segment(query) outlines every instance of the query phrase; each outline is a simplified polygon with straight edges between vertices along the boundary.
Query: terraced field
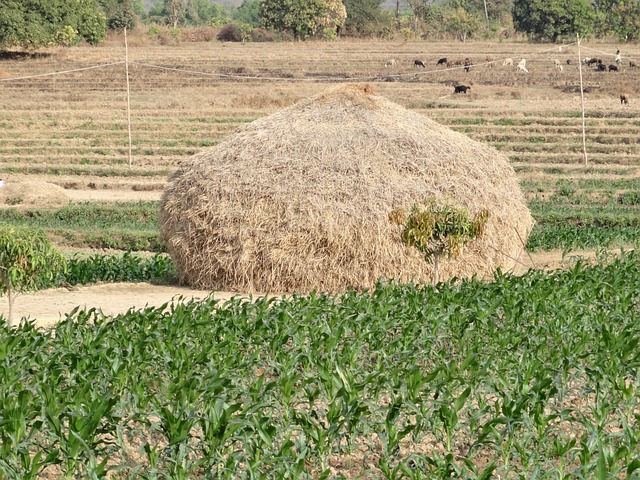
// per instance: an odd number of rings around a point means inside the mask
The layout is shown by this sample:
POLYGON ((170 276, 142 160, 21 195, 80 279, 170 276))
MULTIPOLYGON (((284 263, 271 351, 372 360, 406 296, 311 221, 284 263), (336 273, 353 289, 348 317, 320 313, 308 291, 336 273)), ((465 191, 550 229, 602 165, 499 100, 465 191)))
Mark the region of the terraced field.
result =
MULTIPOLYGON (((638 101, 640 71, 628 67, 628 60, 640 58, 640 46, 622 46, 624 65, 618 73, 599 72, 584 67, 587 166, 584 162, 577 45, 559 46, 505 43, 448 43, 356 41, 261 44, 183 43, 176 46, 157 46, 141 37, 131 39, 129 51, 131 138, 131 158, 129 152, 124 39, 113 38, 102 46, 54 50, 36 55, 6 54, 0 61, 0 176, 8 183, 28 179, 42 180, 64 187, 72 201, 90 202, 84 210, 93 210, 96 202, 112 201, 111 210, 131 209, 131 202, 157 200, 171 173, 182 160, 216 143, 240 125, 266 115, 339 82, 368 82, 381 95, 501 150, 509 157, 520 177, 538 224, 529 246, 534 248, 580 248, 632 243, 639 230, 637 205, 640 201, 640 112, 638 101), (453 61, 469 57, 475 64, 468 73, 461 68, 436 67, 437 58, 445 56, 453 61), (528 75, 501 64, 506 57, 527 59, 528 75), (452 95, 455 82, 472 86, 469 94, 452 95), (399 66, 393 69, 383 67, 387 59, 395 58, 399 66), (628 93, 630 105, 620 105, 619 94, 628 93), (414 69, 414 59, 422 59, 428 67, 414 69), (563 72, 554 68, 553 59, 561 60, 563 72)), ((90 219, 80 230, 92 235, 65 235, 53 223, 47 228, 60 245, 95 245, 87 240, 102 228, 103 236, 113 235, 115 226, 92 225, 90 219)), ((599 56, 607 63, 613 63, 616 45, 582 45, 581 56, 599 56)), ((154 231, 147 202, 138 209, 154 231)), ((152 248, 145 241, 138 248, 152 248)))

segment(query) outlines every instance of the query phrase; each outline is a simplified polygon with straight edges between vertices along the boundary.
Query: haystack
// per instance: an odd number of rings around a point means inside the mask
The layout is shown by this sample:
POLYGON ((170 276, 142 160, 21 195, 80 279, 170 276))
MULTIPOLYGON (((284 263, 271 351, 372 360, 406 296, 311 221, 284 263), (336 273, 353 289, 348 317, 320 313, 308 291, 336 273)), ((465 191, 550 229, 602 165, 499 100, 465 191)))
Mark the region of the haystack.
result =
POLYGON ((498 267, 508 271, 520 257, 533 223, 514 172, 504 154, 375 94, 368 85, 340 86, 240 128, 221 143, 193 157, 176 171, 161 201, 160 231, 176 264, 181 282, 192 287, 245 292, 342 291, 350 287, 359 289, 372 287, 379 278, 400 281, 431 281, 433 268, 415 248, 404 245, 401 239, 402 226, 389 220, 396 209, 410 210, 412 206, 433 197, 467 209, 471 214, 486 208, 490 214, 483 236, 467 245, 458 259, 440 261, 440 278, 482 276, 492 273, 498 267))
POLYGON ((6 180, 4 184, 0 189, 0 208, 25 208, 29 207, 50 208, 58 208, 69 204, 69 197, 63 188, 57 185, 41 181, 18 181, 6 180))

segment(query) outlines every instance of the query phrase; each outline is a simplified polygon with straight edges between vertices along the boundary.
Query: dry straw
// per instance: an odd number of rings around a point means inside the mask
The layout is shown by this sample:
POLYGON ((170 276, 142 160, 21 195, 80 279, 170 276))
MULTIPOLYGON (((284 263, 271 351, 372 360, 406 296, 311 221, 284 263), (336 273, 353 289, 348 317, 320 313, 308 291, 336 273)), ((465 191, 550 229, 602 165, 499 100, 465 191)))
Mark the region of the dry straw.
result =
POLYGON ((40 181, 13 181, 9 178, 0 189, 0 208, 26 208, 30 207, 47 208, 59 208, 68 204, 70 200, 63 187, 53 184, 40 181))
POLYGON ((185 162, 174 175, 161 201, 160 231, 177 266, 181 282, 192 287, 245 292, 342 291, 349 287, 360 289, 372 287, 378 279, 429 282, 433 268, 418 251, 400 241, 402 226, 389 220, 395 210, 409 210, 411 206, 433 196, 475 212, 486 208, 490 215, 483 237, 467 245, 459 258, 441 262, 440 278, 485 276, 499 267, 508 271, 523 252, 522 240, 528 238, 533 222, 512 167, 501 153, 373 93, 371 86, 351 84, 337 87, 238 129, 224 141, 185 162))

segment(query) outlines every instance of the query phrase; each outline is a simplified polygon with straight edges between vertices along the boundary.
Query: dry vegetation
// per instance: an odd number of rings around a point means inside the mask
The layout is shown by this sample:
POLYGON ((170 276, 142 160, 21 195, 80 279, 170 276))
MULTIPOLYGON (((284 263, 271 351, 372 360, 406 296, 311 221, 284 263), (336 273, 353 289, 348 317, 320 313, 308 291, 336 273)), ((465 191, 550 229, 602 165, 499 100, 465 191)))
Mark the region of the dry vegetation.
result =
MULTIPOLYGON (((0 103, 3 113, 0 123, 0 176, 10 181, 38 178, 72 189, 110 189, 140 191, 161 188, 180 161, 219 141, 240 124, 256 119, 321 91, 337 82, 368 81, 380 94, 397 103, 420 112, 471 137, 496 146, 510 157, 522 180, 549 180, 600 176, 610 177, 622 168, 626 178, 636 178, 639 149, 635 135, 639 123, 637 70, 625 66, 619 74, 585 70, 587 125, 587 144, 591 166, 607 165, 606 169, 581 170, 582 154, 579 84, 576 45, 559 50, 557 46, 505 43, 498 44, 353 41, 322 43, 237 44, 213 42, 162 47, 134 40, 129 51, 131 83, 132 168, 128 166, 127 105, 124 63, 52 76, 43 74, 79 69, 125 60, 122 39, 115 39, 102 46, 56 50, 41 55, 6 55, 0 61, 0 103), (454 60, 470 57, 476 65, 469 71, 436 67, 437 59, 444 56, 454 60), (528 75, 501 64, 506 57, 527 59, 528 75), (473 86, 469 94, 452 95, 455 82, 473 86), (630 94, 630 105, 620 105, 619 93, 630 94), (563 73, 553 69, 554 58, 565 64, 563 73), (414 69, 413 59, 422 59, 428 68, 414 69), (384 68, 384 62, 395 57, 397 68, 384 68), (495 60, 494 68, 488 68, 487 54, 495 60)), ((583 45, 582 56, 598 55, 612 64, 616 45, 583 45)), ((625 46, 622 53, 626 60, 640 57, 640 49, 625 46)))

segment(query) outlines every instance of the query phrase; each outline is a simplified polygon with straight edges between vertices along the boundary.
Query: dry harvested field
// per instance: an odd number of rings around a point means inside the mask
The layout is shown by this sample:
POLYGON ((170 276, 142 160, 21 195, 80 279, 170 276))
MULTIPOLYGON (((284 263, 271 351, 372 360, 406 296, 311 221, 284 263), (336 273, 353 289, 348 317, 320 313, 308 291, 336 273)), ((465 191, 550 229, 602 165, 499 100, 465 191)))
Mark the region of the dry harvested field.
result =
MULTIPOLYGON (((509 156, 528 190, 536 194, 552 188, 557 179, 638 178, 640 113, 638 100, 640 70, 629 68, 628 59, 640 58, 640 46, 623 48, 624 65, 617 74, 584 68, 587 147, 590 169, 583 166, 577 47, 518 43, 448 43, 359 41, 284 43, 184 43, 177 46, 157 46, 133 39, 129 49, 132 157, 129 168, 125 63, 80 70, 125 60, 124 41, 116 38, 99 47, 80 47, 50 51, 36 56, 6 55, 0 61, 0 176, 7 181, 40 178, 68 189, 72 199, 112 200, 155 198, 149 191, 159 193, 177 164, 205 147, 215 144, 237 126, 270 113, 339 82, 369 82, 379 94, 502 150, 509 156), (456 60, 469 57, 475 64, 468 73, 461 68, 435 67, 440 57, 456 60), (527 59, 528 75, 501 63, 506 58, 527 59), (455 82, 473 87, 468 94, 452 95, 455 82), (620 105, 619 93, 629 94, 629 105, 620 105), (396 68, 384 68, 384 62, 393 57, 397 62, 396 68), (423 60, 427 68, 414 68, 414 59, 423 60), (564 65, 562 73, 553 67, 556 58, 564 65), (486 55, 495 59, 491 69, 485 59, 486 55)), ((600 56, 606 64, 613 63, 616 45, 582 45, 582 56, 600 56)))

